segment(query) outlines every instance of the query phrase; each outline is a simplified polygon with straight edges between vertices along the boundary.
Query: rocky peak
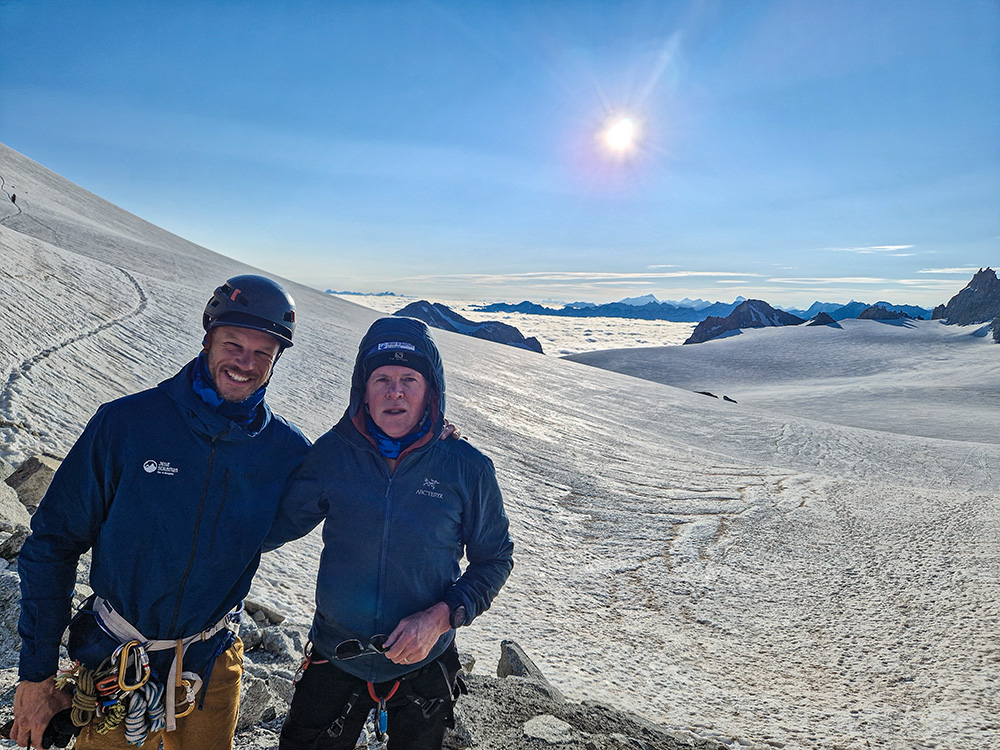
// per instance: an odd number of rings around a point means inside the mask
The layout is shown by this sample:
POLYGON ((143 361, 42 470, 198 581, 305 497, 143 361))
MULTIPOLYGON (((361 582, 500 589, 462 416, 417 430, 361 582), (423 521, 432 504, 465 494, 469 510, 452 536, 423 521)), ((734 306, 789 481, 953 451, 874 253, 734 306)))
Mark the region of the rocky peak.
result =
POLYGON ((684 343, 688 344, 699 343, 715 338, 725 333, 745 328, 757 328, 774 326, 797 325, 803 323, 803 319, 781 310, 775 309, 763 300, 750 299, 742 302, 725 318, 710 316, 697 325, 691 335, 684 343))
POLYGON ((524 337, 516 327, 499 321, 476 322, 467 319, 443 304, 422 300, 411 303, 393 314, 420 319, 432 327, 522 348, 541 353, 542 348, 536 337, 524 337))
POLYGON ((874 305, 863 311, 858 317, 859 319, 878 320, 898 320, 911 317, 904 312, 899 310, 891 310, 880 305, 874 305))
POLYGON ((966 287, 953 297, 943 308, 936 308, 934 317, 944 319, 948 325, 966 325, 989 322, 1000 316, 1000 280, 992 268, 987 267, 978 271, 966 287))

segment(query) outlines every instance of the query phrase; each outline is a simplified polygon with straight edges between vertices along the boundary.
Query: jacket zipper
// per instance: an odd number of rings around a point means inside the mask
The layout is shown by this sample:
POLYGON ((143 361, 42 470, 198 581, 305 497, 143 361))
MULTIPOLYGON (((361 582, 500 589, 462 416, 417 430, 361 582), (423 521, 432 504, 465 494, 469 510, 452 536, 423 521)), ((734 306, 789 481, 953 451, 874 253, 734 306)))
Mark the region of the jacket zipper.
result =
POLYGON ((214 521, 210 541, 209 554, 214 553, 214 543, 216 539, 218 525, 222 511, 226 502, 228 494, 228 490, 231 474, 230 469, 227 468, 224 475, 224 485, 221 499, 214 521))
POLYGON ((168 632, 172 634, 176 632, 177 623, 179 616, 186 582, 193 568, 196 554, 201 519, 204 511, 212 473, 216 448, 216 441, 214 437, 211 442, 212 446, 208 461, 206 475, 201 498, 196 518, 191 549, 187 566, 179 585, 175 608, 171 621, 170 627, 168 632))

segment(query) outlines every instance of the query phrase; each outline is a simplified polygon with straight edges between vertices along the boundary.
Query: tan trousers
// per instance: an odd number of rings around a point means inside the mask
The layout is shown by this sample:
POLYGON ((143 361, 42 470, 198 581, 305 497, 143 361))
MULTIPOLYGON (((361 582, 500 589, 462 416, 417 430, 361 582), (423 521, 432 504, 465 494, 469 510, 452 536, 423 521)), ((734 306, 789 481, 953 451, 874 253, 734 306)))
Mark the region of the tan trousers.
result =
MULTIPOLYGON (((162 731, 148 736, 142 747, 151 750, 157 750, 161 738, 164 750, 231 750, 239 711, 240 684, 243 660, 243 643, 237 638, 233 646, 218 658, 211 674, 203 709, 196 709, 186 716, 177 719, 177 729, 173 732, 162 731)), ((123 725, 104 735, 97 733, 92 724, 84 727, 75 744, 76 750, 134 750, 134 746, 128 744, 125 738, 123 725)))

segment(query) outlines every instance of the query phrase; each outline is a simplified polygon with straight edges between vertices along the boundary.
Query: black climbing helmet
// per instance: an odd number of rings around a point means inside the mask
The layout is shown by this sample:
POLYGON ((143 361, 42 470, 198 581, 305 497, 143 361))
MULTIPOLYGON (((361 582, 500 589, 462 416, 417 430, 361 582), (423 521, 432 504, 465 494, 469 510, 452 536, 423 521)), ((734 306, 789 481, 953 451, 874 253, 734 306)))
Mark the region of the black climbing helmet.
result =
POLYGON ((203 326, 206 331, 225 325, 254 329, 271 334, 279 340, 282 349, 293 345, 292 339, 295 326, 295 316, 294 301, 285 289, 272 280, 258 275, 239 275, 231 278, 216 290, 206 306, 203 317, 203 326))

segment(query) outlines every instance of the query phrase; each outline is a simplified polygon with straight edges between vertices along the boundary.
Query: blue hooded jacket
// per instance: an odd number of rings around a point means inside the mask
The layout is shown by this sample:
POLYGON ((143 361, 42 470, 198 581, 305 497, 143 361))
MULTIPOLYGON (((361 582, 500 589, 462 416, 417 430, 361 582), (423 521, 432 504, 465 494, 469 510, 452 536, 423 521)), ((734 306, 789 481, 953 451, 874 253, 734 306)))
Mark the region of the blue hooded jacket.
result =
MULTIPOLYGON (((217 413, 194 393, 191 380, 196 360, 157 387, 101 406, 57 471, 32 520, 32 535, 26 540, 19 557, 22 600, 18 630, 22 639, 20 678, 39 682, 56 672, 60 638, 68 622, 79 556, 92 548, 91 587, 149 639, 173 639, 198 633, 219 621, 245 597, 259 563, 261 548, 287 480, 306 454, 309 443, 298 429, 272 412, 263 401, 264 422, 253 435, 217 413)), ((184 661, 196 670, 206 667, 214 643, 193 645, 184 661)))
MULTIPOLYGON (((377 320, 361 342, 352 381, 350 405, 339 423, 316 442, 285 493, 265 550, 301 536, 323 521, 323 547, 317 583, 316 611, 310 636, 317 654, 330 658, 341 641, 354 638, 366 643, 374 634, 389 634, 402 619, 444 601, 452 607, 465 605, 468 623, 487 609, 511 572, 513 545, 492 461, 464 440, 438 440, 443 426, 445 381, 440 355, 426 324, 415 319, 392 317, 377 320), (401 454, 395 470, 391 471, 365 430, 363 403, 365 388, 363 359, 374 345, 388 341, 407 341, 423 353, 431 365, 431 431, 401 454), (463 573, 460 566, 463 553, 469 562, 463 573)), ((422 663, 399 665, 376 653, 334 663, 340 669, 364 680, 378 682, 393 680, 439 657, 455 639, 453 630, 443 635, 422 663)))

